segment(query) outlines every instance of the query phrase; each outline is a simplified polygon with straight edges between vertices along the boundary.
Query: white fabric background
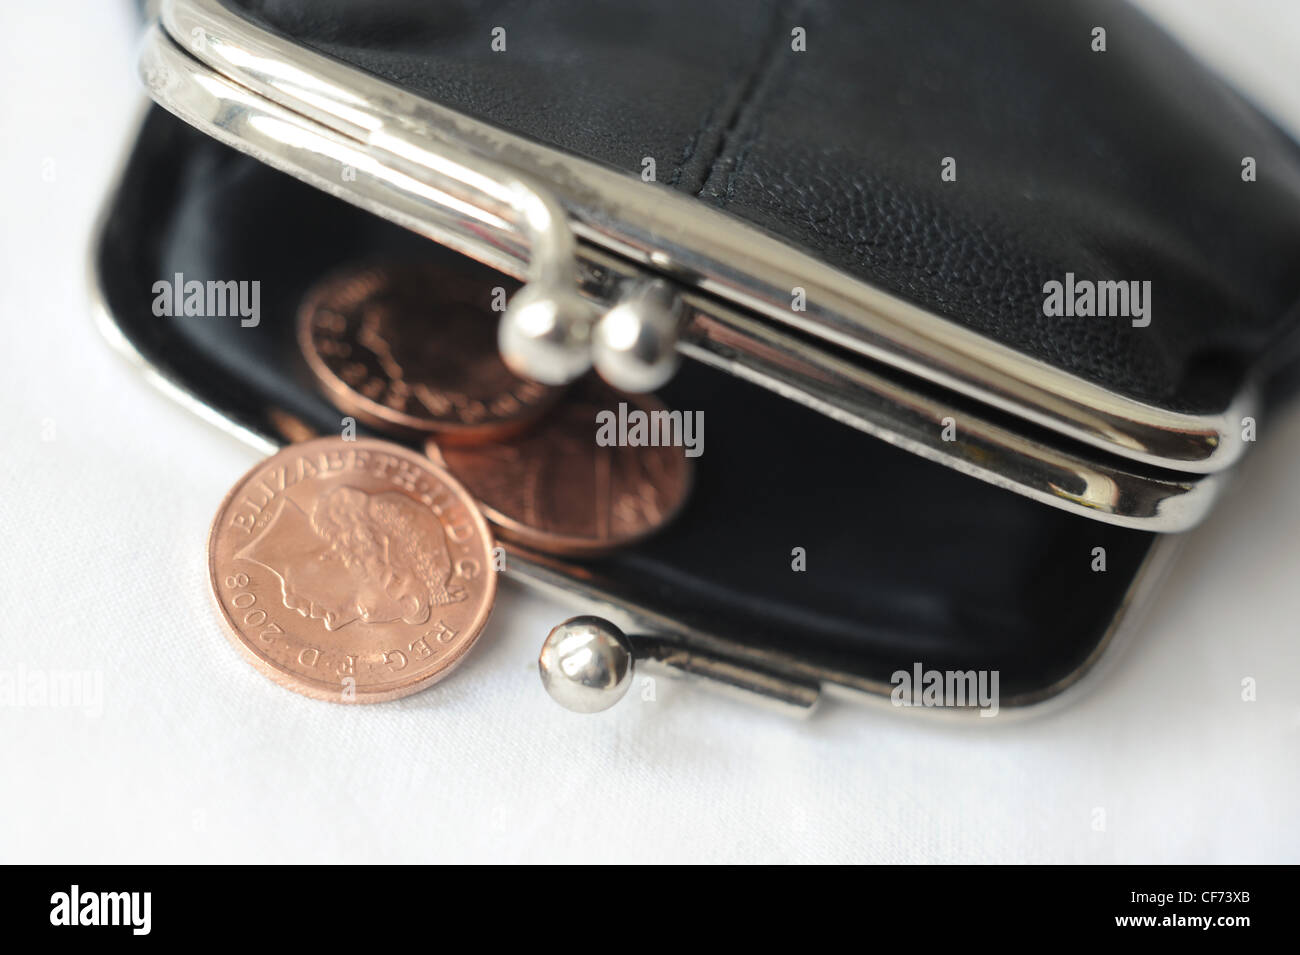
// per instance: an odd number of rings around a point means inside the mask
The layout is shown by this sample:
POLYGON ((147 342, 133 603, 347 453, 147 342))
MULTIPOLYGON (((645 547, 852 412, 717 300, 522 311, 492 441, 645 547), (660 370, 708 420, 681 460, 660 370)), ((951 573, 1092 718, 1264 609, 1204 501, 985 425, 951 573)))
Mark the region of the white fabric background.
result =
MULTIPOLYGON (((1074 706, 1036 720, 964 727, 834 703, 807 722, 796 722, 662 679, 656 703, 630 698, 602 717, 575 717, 552 704, 540 688, 533 661, 544 633, 565 611, 507 585, 482 643, 455 677, 427 693, 393 704, 348 709, 311 701, 275 687, 235 655, 210 608, 203 568, 205 532, 219 499, 257 455, 159 395, 105 345, 90 323, 84 265, 89 230, 141 96, 131 68, 134 29, 124 3, 6 4, 0 18, 4 220, 0 302, 0 669, 93 669, 104 674, 104 711, 98 719, 62 709, 0 708, 0 862, 496 860, 1193 861, 1300 860, 1295 810, 1300 792, 1300 507, 1300 414, 1261 422, 1262 444, 1213 518, 1193 535, 1130 652, 1074 706), (1241 702, 1240 681, 1258 680, 1258 702, 1241 702), (1094 808, 1106 811, 1105 831, 1093 829, 1094 808)), ((1295 82, 1300 4, 1164 1, 1150 5, 1294 128, 1300 130, 1300 87, 1295 82)))

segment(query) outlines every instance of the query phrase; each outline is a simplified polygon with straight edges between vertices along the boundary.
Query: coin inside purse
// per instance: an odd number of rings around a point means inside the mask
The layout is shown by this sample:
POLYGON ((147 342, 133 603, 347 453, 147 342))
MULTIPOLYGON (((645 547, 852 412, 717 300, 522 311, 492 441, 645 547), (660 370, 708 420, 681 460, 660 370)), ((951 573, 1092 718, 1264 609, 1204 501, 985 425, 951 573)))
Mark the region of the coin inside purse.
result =
MULTIPOLYGON (((1072 684, 1095 661, 1155 563, 1160 535, 1091 521, 1000 489, 920 458, 714 368, 689 362, 659 395, 673 409, 702 413, 703 436, 691 498, 675 521, 654 537, 595 560, 559 558, 514 551, 506 572, 570 595, 578 608, 619 611, 632 621, 646 654, 693 654, 813 688, 840 688, 889 696, 899 671, 996 671, 1002 708, 1035 703, 1072 684)), ((339 267, 391 262, 439 263, 512 291, 514 281, 240 154, 152 107, 105 213, 93 270, 112 334, 151 372, 198 409, 265 447, 340 430, 340 412, 321 391, 302 356, 295 332, 298 307, 310 288, 339 267), (155 284, 175 277, 259 281, 259 320, 155 314, 155 284)))

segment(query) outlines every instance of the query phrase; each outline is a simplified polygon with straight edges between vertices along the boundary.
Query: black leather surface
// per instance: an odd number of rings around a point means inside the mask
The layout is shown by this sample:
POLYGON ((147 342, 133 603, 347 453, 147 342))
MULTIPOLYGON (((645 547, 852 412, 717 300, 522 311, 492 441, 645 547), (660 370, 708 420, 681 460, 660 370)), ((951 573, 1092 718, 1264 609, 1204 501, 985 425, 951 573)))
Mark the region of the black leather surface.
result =
MULTIPOLYGON (((692 502, 666 533, 599 563, 621 591, 664 613, 758 649, 774 649, 814 665, 885 683, 896 669, 998 669, 1003 702, 1040 691, 1071 674, 1101 640, 1154 536, 1107 526, 1045 507, 918 458, 726 375, 695 365, 684 369, 663 397, 676 408, 705 411, 705 441, 692 502), (1108 550, 1108 572, 1091 572, 1092 548, 1108 550), (793 547, 806 548, 807 571, 791 571, 793 547)), ((272 408, 324 433, 338 431, 340 415, 318 393, 294 340, 296 305, 313 282, 341 264, 394 257, 448 259, 451 253, 229 150, 155 108, 133 155, 97 255, 108 304, 124 333, 150 361, 245 424, 267 432, 272 408), (236 318, 154 317, 152 283, 180 271, 188 279, 261 280, 261 324, 243 329, 236 318)), ((485 272, 485 293, 502 279, 485 272)))
POLYGON ((1132 396, 1179 410, 1221 410, 1248 367, 1300 316, 1300 167, 1295 146, 1138 13, 1114 0, 895 0, 768 2, 733 0, 623 0, 619 3, 368 0, 225 0, 264 27, 449 106, 542 142, 639 174, 643 156, 655 156, 661 181, 808 249, 834 265, 1044 361, 1132 396), (1090 280, 1150 280, 1154 320, 1144 329, 1119 318, 1046 318, 1042 285, 1069 272, 1090 280), (1258 182, 1241 181, 1241 157, 1257 159, 1258 182), (940 181, 941 158, 957 159, 957 182, 940 181), (507 52, 489 49, 494 26, 507 28, 507 52), (1107 29, 1107 52, 1090 49, 1094 25, 1107 29), (791 51, 792 27, 807 30, 807 52, 791 51))

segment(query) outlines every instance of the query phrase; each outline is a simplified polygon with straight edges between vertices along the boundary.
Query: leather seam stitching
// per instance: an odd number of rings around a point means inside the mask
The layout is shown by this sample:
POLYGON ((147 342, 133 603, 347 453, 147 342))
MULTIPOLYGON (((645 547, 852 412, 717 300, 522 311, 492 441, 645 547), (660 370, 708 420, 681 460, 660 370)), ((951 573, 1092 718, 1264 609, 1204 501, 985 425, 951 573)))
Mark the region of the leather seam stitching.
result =
POLYGON ((778 2, 774 8, 773 24, 760 46, 761 54, 747 76, 738 101, 720 135, 717 145, 704 170, 696 196, 701 198, 719 162, 730 145, 732 139, 764 84, 763 79, 768 75, 775 61, 773 54, 781 43, 787 18, 784 14, 785 3, 778 2))
MULTIPOLYGON (((678 185, 687 165, 693 157, 695 151, 698 147, 705 131, 711 124, 721 102, 711 106, 707 111, 691 137, 676 164, 668 184, 674 186, 678 185)), ((703 181, 707 181, 707 171, 705 177, 703 181)))

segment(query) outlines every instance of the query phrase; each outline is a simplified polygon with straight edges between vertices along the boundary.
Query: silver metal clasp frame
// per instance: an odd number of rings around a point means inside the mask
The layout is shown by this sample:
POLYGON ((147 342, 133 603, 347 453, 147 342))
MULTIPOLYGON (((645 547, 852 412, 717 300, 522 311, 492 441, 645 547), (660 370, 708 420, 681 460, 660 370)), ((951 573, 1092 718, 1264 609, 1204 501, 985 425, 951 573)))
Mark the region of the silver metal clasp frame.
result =
POLYGON ((565 708, 578 713, 594 713, 608 709, 624 697, 632 686, 636 661, 657 666, 669 675, 698 678, 710 686, 797 716, 809 715, 820 698, 820 686, 816 681, 800 680, 776 672, 765 672, 748 665, 671 644, 650 635, 630 637, 608 619, 592 615, 569 618, 551 630, 544 643, 538 661, 541 680, 548 693, 565 708))

